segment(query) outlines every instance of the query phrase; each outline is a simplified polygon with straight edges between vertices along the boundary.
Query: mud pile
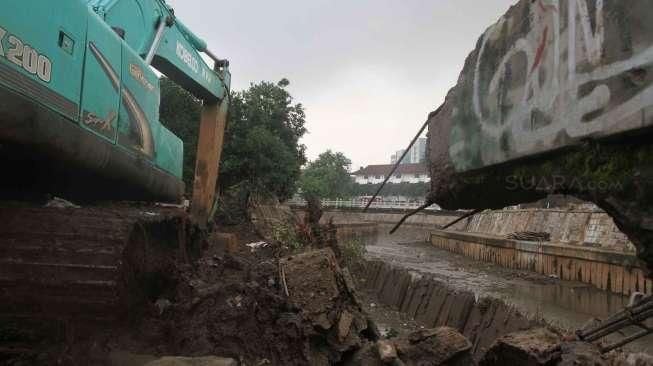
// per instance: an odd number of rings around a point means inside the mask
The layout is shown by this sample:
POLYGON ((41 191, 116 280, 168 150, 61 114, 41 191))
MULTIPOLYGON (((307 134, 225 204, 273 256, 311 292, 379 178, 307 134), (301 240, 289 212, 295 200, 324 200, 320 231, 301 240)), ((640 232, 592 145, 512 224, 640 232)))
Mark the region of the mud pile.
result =
MULTIPOLYGON (((399 365, 438 365, 461 366, 474 364, 474 345, 456 329, 444 327, 421 330, 399 339, 382 339, 373 321, 361 306, 348 270, 340 265, 343 261, 330 247, 337 244, 329 234, 323 242, 306 243, 303 249, 290 248, 279 241, 261 241, 252 227, 244 227, 200 237, 202 242, 192 244, 204 248, 198 260, 191 260, 174 254, 165 271, 157 270, 154 276, 145 276, 153 271, 143 271, 143 285, 131 291, 146 291, 143 303, 135 304, 124 321, 97 327, 91 333, 75 334, 75 329, 66 328, 58 342, 32 345, 22 356, 0 359, 1 365, 135 365, 319 365, 370 366, 390 364, 399 365), (200 363, 210 359, 213 363, 200 363)), ((529 359, 533 347, 520 347, 519 337, 500 340, 491 347, 485 361, 487 365, 507 364, 509 360, 529 359)), ((561 357, 545 359, 545 364, 562 365, 564 351, 551 351, 561 357)), ((549 353, 551 346, 536 337, 534 341, 549 353)), ((138 258, 149 258, 143 250, 142 255, 128 256, 138 263, 138 258)), ((0 333, 0 357, 5 344, 0 333)), ((452 302, 450 308, 466 307, 452 302)), ((569 348, 568 354, 573 354, 577 348, 569 348)), ((550 344, 561 344, 556 337, 550 344)), ((434 293, 429 296, 437 301, 438 295, 434 293)), ((159 236, 148 236, 153 240, 159 236)))
POLYGON ((213 354, 242 360, 247 364, 275 364, 282 365, 331 364, 340 362, 344 354, 356 349, 368 339, 370 332, 367 319, 356 302, 350 279, 346 279, 346 272, 341 271, 332 252, 327 249, 283 258, 279 261, 260 255, 245 256, 227 254, 203 259, 196 277, 187 278, 182 301, 171 312, 168 327, 168 339, 164 339, 167 353, 195 356, 213 354))

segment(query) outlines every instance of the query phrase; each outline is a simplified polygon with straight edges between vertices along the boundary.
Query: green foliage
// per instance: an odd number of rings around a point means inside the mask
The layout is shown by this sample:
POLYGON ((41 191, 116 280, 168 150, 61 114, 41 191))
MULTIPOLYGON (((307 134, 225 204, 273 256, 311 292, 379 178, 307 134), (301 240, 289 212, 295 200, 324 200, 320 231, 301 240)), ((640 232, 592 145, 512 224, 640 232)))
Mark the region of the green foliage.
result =
POLYGON ((346 198, 351 196, 354 183, 349 173, 351 162, 345 155, 339 152, 334 153, 330 149, 323 153, 314 161, 310 162, 302 174, 300 182, 301 190, 305 197, 310 196, 321 198, 346 198))
POLYGON ((343 260, 346 267, 351 267, 356 264, 363 260, 366 250, 364 243, 361 239, 355 238, 346 241, 340 245, 340 248, 342 255, 343 260))
POLYGON ((273 225, 272 230, 272 236, 275 241, 280 243, 284 246, 294 251, 302 248, 303 244, 299 237, 295 228, 290 225, 286 223, 278 223, 273 225))
POLYGON ((191 189, 194 177, 195 161, 198 140, 199 128, 199 124, 202 104, 199 100, 167 78, 163 77, 160 81, 161 94, 160 115, 161 122, 184 142, 184 152, 183 179, 186 184, 187 191, 191 189))
POLYGON ((227 129, 221 171, 221 186, 228 187, 245 183, 251 191, 262 191, 272 193, 282 200, 289 199, 296 190, 301 166, 306 162, 305 147, 299 143, 299 139, 306 133, 304 108, 301 104, 293 104, 293 99, 284 88, 290 83, 285 78, 277 84, 266 82, 251 85, 248 90, 232 94, 230 109, 229 124, 227 129))
MULTIPOLYGON (((397 184, 393 183, 388 183, 383 189, 381 195, 384 196, 402 196, 417 199, 424 199, 428 194, 430 187, 429 183, 401 183, 397 184)), ((355 183, 353 193, 356 196, 371 196, 377 191, 381 184, 368 184, 364 185, 356 184, 355 183)))
MULTIPOLYGON (((282 79, 278 84, 263 82, 251 85, 249 89, 231 94, 228 120, 219 179, 220 189, 224 190, 236 186, 249 191, 262 191, 274 194, 282 200, 289 198, 296 190, 296 183, 300 175, 300 167, 306 162, 304 145, 299 144, 299 139, 306 133, 304 108, 301 104, 293 104, 293 98, 285 89, 289 84, 288 79, 282 79)), ((201 102, 166 78, 161 78, 161 98, 160 119, 169 129, 184 141, 184 179, 188 190, 192 189, 201 109, 201 102)))

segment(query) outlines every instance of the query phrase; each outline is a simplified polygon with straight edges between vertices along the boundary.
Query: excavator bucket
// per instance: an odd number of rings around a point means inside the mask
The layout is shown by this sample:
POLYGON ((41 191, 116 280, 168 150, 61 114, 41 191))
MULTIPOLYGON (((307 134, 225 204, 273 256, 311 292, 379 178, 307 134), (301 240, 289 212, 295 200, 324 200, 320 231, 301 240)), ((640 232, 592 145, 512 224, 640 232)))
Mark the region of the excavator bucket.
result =
POLYGON ((191 212, 191 216, 194 223, 201 226, 204 226, 211 221, 216 188, 218 179, 221 156, 223 145, 228 107, 228 99, 226 98, 221 102, 205 102, 201 113, 200 130, 198 143, 191 212))

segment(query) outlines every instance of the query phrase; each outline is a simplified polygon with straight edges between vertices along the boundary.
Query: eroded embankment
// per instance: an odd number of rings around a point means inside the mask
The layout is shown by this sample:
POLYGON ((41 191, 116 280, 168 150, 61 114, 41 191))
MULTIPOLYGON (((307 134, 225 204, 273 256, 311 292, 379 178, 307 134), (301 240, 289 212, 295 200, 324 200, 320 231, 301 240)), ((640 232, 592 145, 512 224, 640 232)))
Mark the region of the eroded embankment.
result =
POLYGON ((514 308, 497 299, 483 298, 477 299, 473 292, 452 289, 446 284, 427 275, 421 274, 380 261, 367 261, 357 270, 358 286, 362 289, 374 292, 381 303, 407 314, 428 327, 448 326, 458 329, 472 342, 474 358, 479 359, 496 339, 512 332, 529 329, 538 324, 514 308))

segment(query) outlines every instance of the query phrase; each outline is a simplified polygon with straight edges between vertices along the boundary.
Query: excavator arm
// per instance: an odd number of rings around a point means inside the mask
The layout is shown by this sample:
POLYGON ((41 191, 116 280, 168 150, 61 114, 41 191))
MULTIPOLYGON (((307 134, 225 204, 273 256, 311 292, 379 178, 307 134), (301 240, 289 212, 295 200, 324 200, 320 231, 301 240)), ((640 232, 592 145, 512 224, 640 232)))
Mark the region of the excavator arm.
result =
POLYGON ((191 211, 192 217, 197 224, 203 225, 209 221, 213 209, 229 101, 230 74, 228 61, 217 57, 208 49, 206 42, 194 34, 176 18, 173 9, 162 0, 87 0, 90 6, 149 64, 195 96, 203 101, 203 109, 201 115, 196 165, 191 211), (201 54, 203 54, 214 63, 213 67, 209 66, 201 54))

